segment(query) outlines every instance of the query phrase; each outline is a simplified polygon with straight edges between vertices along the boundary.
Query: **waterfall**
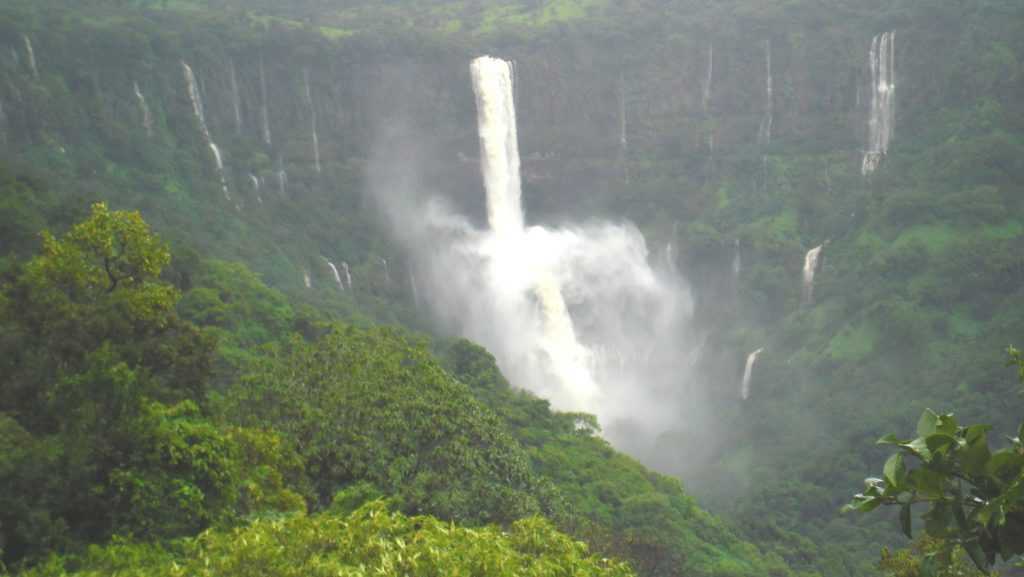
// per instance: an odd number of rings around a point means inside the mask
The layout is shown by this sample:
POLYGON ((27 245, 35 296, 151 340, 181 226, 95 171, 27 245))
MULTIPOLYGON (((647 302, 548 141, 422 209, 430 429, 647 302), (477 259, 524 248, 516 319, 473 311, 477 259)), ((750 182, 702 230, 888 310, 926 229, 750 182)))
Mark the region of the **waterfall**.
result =
POLYGON ((348 263, 343 261, 342 264, 342 269, 348 290, 352 290, 353 284, 352 277, 348 263))
MULTIPOLYGON (((478 125, 481 155, 481 168, 487 196, 488 222, 502 257, 515 259, 525 234, 521 201, 520 162, 511 63, 491 57, 479 57, 470 64, 478 115, 478 125)), ((538 344, 547 358, 549 368, 563 389, 561 393, 569 397, 567 404, 585 411, 594 411, 600 392, 588 367, 589 352, 578 341, 559 283, 552 271, 532 271, 537 274, 532 289, 541 307, 542 329, 538 344)))
POLYGON ((27 35, 23 35, 23 38, 26 50, 29 68, 34 78, 38 78, 39 74, 35 55, 32 43, 30 39, 27 35))
POLYGON ((261 57, 259 61, 259 77, 261 93, 261 115, 263 139, 268 148, 272 143, 267 98, 267 93, 265 72, 263 58, 261 57))
POLYGON ((619 113, 620 135, 620 148, 624 158, 627 151, 628 145, 626 105, 626 86, 624 73, 620 73, 619 85, 619 113))
POLYGON ((761 147, 767 147, 771 142, 773 123, 773 92, 772 59, 771 40, 766 40, 764 44, 765 62, 765 88, 763 109, 761 122, 759 127, 758 142, 761 147))
POLYGON ((764 349, 761 348, 749 354, 747 358, 741 385, 741 398, 744 400, 748 400, 750 393, 750 386, 753 368, 764 349))
POLYGON ((152 136, 153 124, 152 115, 144 96, 137 82, 133 83, 134 92, 139 104, 140 110, 142 114, 142 124, 147 136, 152 136))
POLYGON ((702 105, 705 115, 709 115, 711 102, 714 62, 713 44, 709 43, 708 50, 708 57, 705 77, 702 88, 702 105))
POLYGON ((263 201, 261 193, 261 180, 254 175, 255 174, 249 173, 248 177, 252 187, 252 190, 256 197, 258 204, 262 205, 263 201))
POLYGON ((287 173, 282 167, 276 174, 278 183, 279 193, 282 198, 287 198, 287 190, 288 178, 287 173))
POLYGON ((386 259, 380 256, 379 261, 381 263, 382 269, 385 277, 385 281, 387 284, 391 284, 391 280, 389 272, 389 267, 388 263, 386 259))
POLYGON ((738 279, 742 270, 742 260, 740 242, 739 238, 734 240, 734 254, 732 262, 732 271, 734 280, 738 279))
POLYGON ((310 274, 308 270, 303 270, 303 279, 305 288, 309 289, 312 288, 312 280, 310 274))
POLYGON ((887 153, 890 141, 893 135, 895 106, 895 61, 894 32, 887 32, 873 37, 869 53, 869 58, 871 105, 868 124, 868 140, 862 162, 862 174, 866 176, 874 172, 878 167, 882 159, 887 153))
POLYGON ((410 285, 412 293, 414 306, 418 309, 420 308, 420 297, 415 275, 414 273, 410 272, 410 285))
POLYGON ((236 131, 240 134, 242 132, 243 122, 241 111, 241 99, 237 80, 236 67, 232 58, 229 62, 229 77, 231 90, 232 102, 236 127, 236 131))
POLYGON ((216 167, 224 195, 227 200, 231 199, 227 184, 222 157, 219 148, 212 139, 206 120, 204 108, 201 96, 193 70, 186 62, 181 61, 187 86, 189 96, 199 127, 200 133, 213 155, 216 167))
POLYGON ((310 83, 310 70, 304 67, 303 71, 305 98, 306 102, 309 107, 311 116, 313 150, 315 163, 315 169, 317 173, 321 172, 320 152, 319 147, 319 141, 317 129, 317 116, 315 107, 312 98, 310 83))
POLYGON ((813 304, 813 295, 815 274, 820 265, 820 257, 824 245, 820 245, 807 252, 803 269, 802 301, 805 305, 809 305, 813 304))
POLYGON ((324 257, 320 257, 326 262, 332 273, 339 290, 344 291, 345 287, 337 268, 331 261, 324 257))
POLYGON ((497 235, 505 237, 520 235, 523 229, 523 218, 521 204, 520 161, 511 72, 511 66, 508 62, 488 57, 482 57, 472 61, 471 70, 478 114, 478 123, 481 154, 481 166, 487 197, 488 223, 497 235))

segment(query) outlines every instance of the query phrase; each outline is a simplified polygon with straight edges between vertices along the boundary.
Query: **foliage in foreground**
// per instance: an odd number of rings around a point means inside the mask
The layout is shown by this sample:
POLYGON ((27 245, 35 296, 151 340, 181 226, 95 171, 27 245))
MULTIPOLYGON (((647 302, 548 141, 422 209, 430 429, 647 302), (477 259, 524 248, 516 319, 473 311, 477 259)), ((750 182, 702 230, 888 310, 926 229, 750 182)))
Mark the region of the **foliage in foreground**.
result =
POLYGON ((945 545, 927 556, 921 570, 926 575, 934 574, 937 568, 950 566, 955 547, 962 547, 980 571, 990 572, 998 557, 1010 562, 1024 553, 1024 424, 1020 428, 1017 436, 1010 439, 1010 446, 996 451, 990 449, 988 439, 989 425, 960 426, 952 414, 939 415, 928 409, 922 416, 917 427, 918 438, 903 441, 890 434, 879 440, 880 444, 896 446, 899 450, 888 459, 884 467, 883 478, 868 478, 864 492, 855 496, 845 510, 870 511, 882 505, 899 506, 902 531, 912 537, 912 506, 925 503, 929 510, 924 514, 925 531, 929 537, 944 540, 945 545), (907 458, 919 461, 919 467, 907 468, 907 458))
POLYGON ((57 559, 26 573, 24 577, 58 577, 70 574, 86 577, 127 573, 141 577, 234 577, 257 575, 268 577, 358 577, 374 575, 435 576, 482 576, 495 577, 530 576, 623 577, 633 575, 627 564, 591 557, 585 545, 557 532, 546 520, 534 517, 515 522, 507 533, 493 526, 474 529, 464 528, 429 517, 410 517, 387 511, 381 502, 372 502, 345 518, 326 515, 257 520, 248 526, 228 531, 209 531, 168 550, 146 545, 115 544, 104 548, 95 547, 79 562, 70 563, 57 559))

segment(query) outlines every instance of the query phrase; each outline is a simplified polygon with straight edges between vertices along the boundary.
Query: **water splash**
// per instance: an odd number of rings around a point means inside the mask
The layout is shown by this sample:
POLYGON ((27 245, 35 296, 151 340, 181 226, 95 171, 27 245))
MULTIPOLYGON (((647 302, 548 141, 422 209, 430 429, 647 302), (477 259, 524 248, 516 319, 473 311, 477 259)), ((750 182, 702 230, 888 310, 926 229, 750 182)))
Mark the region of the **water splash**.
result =
POLYGON ((555 409, 596 413, 612 440, 644 438, 649 444, 678 420, 680 404, 665 399, 679 395, 690 373, 687 356, 679 353, 693 345, 686 324, 692 313, 692 302, 683 281, 666 266, 653 268, 644 238, 633 225, 595 222, 585 226, 568 225, 557 228, 526 226, 521 201, 518 142, 511 63, 485 56, 473 61, 471 67, 480 141, 481 168, 487 200, 487 228, 481 230, 434 199, 420 207, 396 200, 389 208, 397 233, 413 253, 422 277, 416 291, 444 326, 489 348, 512 381, 551 401, 555 409))
POLYGON ((804 305, 811 305, 814 301, 814 283, 816 272, 820 265, 821 255, 824 245, 821 245, 812 249, 806 253, 802 276, 802 301, 804 305))
POLYGON ((877 170, 883 157, 887 154, 890 141, 893 135, 895 104, 895 32, 887 32, 873 37, 869 54, 871 101, 868 126, 868 140, 862 161, 862 174, 866 176, 877 170))
POLYGON ((134 93, 138 102, 142 116, 142 124, 147 136, 152 136, 153 126, 153 121, 150 109, 144 96, 137 82, 133 82, 134 93))
POLYGON ((29 68, 34 78, 38 79, 39 75, 36 58, 31 40, 27 35, 23 35, 23 39, 26 50, 29 68))
POLYGON ((185 61, 181 61, 191 104, 198 124, 201 136, 211 151, 213 156, 224 195, 227 200, 232 200, 228 188, 220 149, 212 139, 207 123, 202 98, 195 75, 192 69, 185 61))
POLYGON ((760 348, 748 355, 746 362, 741 384, 741 398, 745 400, 749 399, 750 393, 750 387, 753 369, 757 361, 764 350, 763 348, 760 348))

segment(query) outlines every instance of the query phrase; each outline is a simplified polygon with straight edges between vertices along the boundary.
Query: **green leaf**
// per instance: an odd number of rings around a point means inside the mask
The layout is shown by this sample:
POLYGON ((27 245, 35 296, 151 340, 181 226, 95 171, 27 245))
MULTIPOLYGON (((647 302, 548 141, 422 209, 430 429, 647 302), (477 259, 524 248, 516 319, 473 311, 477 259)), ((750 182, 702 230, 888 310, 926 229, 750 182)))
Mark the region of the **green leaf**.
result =
POLYGON ((911 470, 908 476, 908 483, 915 488, 920 495, 929 498, 942 498, 945 493, 945 484, 948 479, 946 475, 932 470, 921 468, 911 470))
POLYGON ((884 476, 890 485, 897 488, 903 484, 906 478, 907 472, 902 453, 897 453, 890 456, 885 465, 883 471, 884 476))
POLYGON ((917 433, 919 437, 926 437, 936 432, 938 423, 939 417, 935 412, 930 409, 926 409, 920 418, 917 427, 917 433))
POLYGON ((954 437, 945 433, 935 433, 925 437, 925 443, 929 450, 933 454, 946 454, 952 446, 954 448, 957 444, 957 439, 954 437))
POLYGON ((967 431, 967 446, 962 449, 959 453, 959 458, 964 472, 969 475, 974 476, 984 474, 986 465, 992 456, 988 446, 987 434, 984 430, 980 431, 967 431))
POLYGON ((986 574, 990 571, 990 567, 983 550, 977 540, 970 540, 961 544, 971 559, 979 570, 986 574))
POLYGON ((910 441, 899 440, 895 435, 890 433, 877 440, 876 443, 878 445, 901 445, 905 444, 910 441))
POLYGON ((908 539, 912 539, 912 527, 911 504, 908 502, 901 507, 900 516, 901 528, 908 539))

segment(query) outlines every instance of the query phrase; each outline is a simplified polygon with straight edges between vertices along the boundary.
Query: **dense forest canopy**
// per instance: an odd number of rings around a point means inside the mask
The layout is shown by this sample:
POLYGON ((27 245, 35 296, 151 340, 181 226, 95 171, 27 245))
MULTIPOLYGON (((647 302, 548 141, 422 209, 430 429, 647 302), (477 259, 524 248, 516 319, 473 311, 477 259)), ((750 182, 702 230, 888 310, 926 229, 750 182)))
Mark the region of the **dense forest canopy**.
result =
POLYGON ((7 0, 0 13, 0 574, 162 574, 243 573, 253 557, 281 572, 444 574, 447 566, 473 574, 711 575, 953 575, 1009 568, 1019 558, 1021 501, 1019 352, 1024 322, 1024 4, 1015 0, 626 0, 288 0, 7 0), (471 61, 486 53, 508 61, 520 156, 522 239, 542 239, 563 290, 560 308, 536 290, 518 302, 528 314, 492 314, 489 303, 507 295, 485 281, 492 214, 471 61), (592 366, 612 366, 620 387, 606 400, 573 406, 513 355, 535 340, 529 315, 562 308, 592 366), (866 475, 881 471, 852 502, 871 515, 839 514, 866 475))

